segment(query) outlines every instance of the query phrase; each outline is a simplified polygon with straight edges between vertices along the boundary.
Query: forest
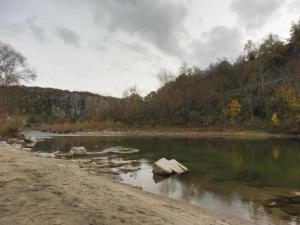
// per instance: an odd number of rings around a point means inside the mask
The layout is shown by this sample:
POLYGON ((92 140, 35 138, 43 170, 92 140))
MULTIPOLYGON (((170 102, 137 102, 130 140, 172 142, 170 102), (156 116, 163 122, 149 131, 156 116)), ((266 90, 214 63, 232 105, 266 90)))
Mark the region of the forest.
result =
MULTIPOLYGON (((125 127, 176 127, 210 129, 247 129, 296 134, 300 132, 300 21, 291 25, 290 38, 284 41, 274 34, 269 34, 261 42, 256 43, 249 40, 245 45, 244 50, 234 62, 226 59, 220 59, 204 70, 195 66, 190 67, 185 64, 181 66, 178 74, 173 74, 164 69, 160 70, 157 76, 161 82, 161 87, 144 97, 140 96, 136 88, 131 88, 125 93, 123 98, 104 97, 88 93, 77 93, 75 100, 71 101, 74 97, 70 92, 52 89, 22 87, 18 82, 0 82, 1 120, 5 123, 10 122, 9 129, 17 124, 22 127, 27 126, 49 125, 57 128, 63 124, 78 126, 83 123, 88 124, 85 128, 97 129, 99 124, 121 125, 125 127), (64 104, 59 103, 63 99, 64 103, 73 102, 78 106, 66 105, 70 112, 60 112, 64 104), (96 96, 93 100, 85 96, 96 96), (56 97, 60 92, 62 97, 56 97), (52 102, 58 102, 55 106, 52 102)), ((3 80, 4 74, 2 70, 1 79, 3 80)), ((5 59, 2 54, 0 61, 5 59)), ((0 63, 0 71, 3 64, 0 63)))

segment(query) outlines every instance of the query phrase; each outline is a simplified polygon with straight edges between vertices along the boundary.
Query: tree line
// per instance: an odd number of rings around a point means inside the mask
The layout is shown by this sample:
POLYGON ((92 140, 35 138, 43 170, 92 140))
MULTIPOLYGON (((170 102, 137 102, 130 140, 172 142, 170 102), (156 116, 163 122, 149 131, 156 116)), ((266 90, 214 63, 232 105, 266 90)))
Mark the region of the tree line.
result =
POLYGON ((280 40, 276 34, 269 34, 259 44, 249 40, 245 45, 244 51, 233 63, 226 59, 222 59, 203 70, 197 67, 188 67, 185 63, 180 69, 178 76, 174 75, 166 70, 161 70, 158 75, 162 85, 158 90, 142 97, 134 90, 121 101, 117 101, 102 113, 100 120, 111 119, 133 125, 153 125, 206 127, 213 126, 223 126, 232 125, 263 129, 269 129, 288 132, 299 132, 300 116, 300 41, 300 22, 292 24, 290 40, 284 41, 280 40))
MULTIPOLYGON (((109 98, 109 104, 105 107, 96 106, 88 109, 84 120, 97 122, 106 121, 119 122, 131 126, 174 126, 207 128, 212 127, 225 127, 232 126, 295 133, 299 133, 300 129, 300 22, 292 24, 289 40, 284 41, 274 34, 269 34, 260 42, 247 41, 243 51, 234 62, 222 58, 205 69, 194 66, 190 67, 185 64, 182 65, 177 76, 164 69, 160 70, 157 76, 161 84, 160 88, 144 97, 140 96, 136 87, 131 88, 125 92, 123 98, 109 98)), ((8 45, 1 43, 0 48, 0 86, 4 87, 18 84, 23 80, 33 80, 36 76, 35 71, 29 68, 24 57, 8 45)), ((69 121, 75 123, 84 119, 78 117, 78 121, 69 121)), ((6 102, 2 93, 2 103, 6 102)), ((23 112, 19 108, 18 112, 23 112)), ((51 121, 54 123, 59 121, 51 121)))

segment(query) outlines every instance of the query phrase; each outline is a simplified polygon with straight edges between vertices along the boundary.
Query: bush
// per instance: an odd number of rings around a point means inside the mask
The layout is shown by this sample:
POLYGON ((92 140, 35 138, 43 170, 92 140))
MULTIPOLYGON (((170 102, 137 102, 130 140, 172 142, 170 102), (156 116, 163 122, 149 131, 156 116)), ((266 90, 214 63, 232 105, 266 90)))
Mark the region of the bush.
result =
POLYGON ((7 137, 17 137, 23 128, 24 128, 25 124, 26 121, 24 117, 20 116, 2 116, 0 119, 1 126, 0 127, 0 136, 7 137))

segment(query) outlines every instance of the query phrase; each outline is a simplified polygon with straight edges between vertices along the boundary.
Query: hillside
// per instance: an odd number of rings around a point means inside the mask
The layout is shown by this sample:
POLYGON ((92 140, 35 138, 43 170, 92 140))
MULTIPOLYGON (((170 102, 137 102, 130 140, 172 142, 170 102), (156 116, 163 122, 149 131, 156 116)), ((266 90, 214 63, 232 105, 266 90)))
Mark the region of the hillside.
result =
POLYGON ((72 92, 58 89, 34 87, 16 86, 9 87, 2 87, 0 90, 0 97, 3 110, 12 114, 19 114, 24 115, 28 118, 28 123, 49 123, 66 121, 71 122, 85 121, 91 117, 91 112, 99 108, 104 109, 108 107, 115 99, 111 97, 104 97, 96 94, 85 92, 72 92))
POLYGON ((260 43, 247 42, 244 51, 236 61, 231 62, 226 59, 220 60, 204 70, 196 67, 190 68, 186 66, 182 67, 176 79, 168 80, 161 88, 143 98, 134 90, 125 98, 120 99, 109 97, 104 97, 90 93, 65 91, 54 89, 34 88, 15 86, 0 88, 2 110, 11 114, 19 114, 26 117, 28 124, 48 123, 49 124, 65 122, 69 123, 89 121, 98 122, 109 121, 120 122, 129 126, 173 126, 205 128, 214 126, 221 127, 238 127, 267 130, 275 132, 300 133, 300 22, 292 25, 291 36, 288 41, 281 41, 277 35, 270 34, 260 43))

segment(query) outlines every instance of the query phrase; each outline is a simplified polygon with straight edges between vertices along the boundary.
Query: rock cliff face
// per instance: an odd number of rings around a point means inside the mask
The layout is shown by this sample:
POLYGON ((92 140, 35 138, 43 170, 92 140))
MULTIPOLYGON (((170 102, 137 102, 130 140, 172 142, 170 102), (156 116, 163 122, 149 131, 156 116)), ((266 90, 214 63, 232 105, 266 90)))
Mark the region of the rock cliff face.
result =
POLYGON ((105 110, 115 98, 102 96, 86 92, 73 92, 47 88, 31 87, 16 87, 0 88, 0 104, 10 111, 16 111, 29 115, 31 120, 47 122, 64 120, 77 121, 83 120, 83 119, 96 110, 105 110))

